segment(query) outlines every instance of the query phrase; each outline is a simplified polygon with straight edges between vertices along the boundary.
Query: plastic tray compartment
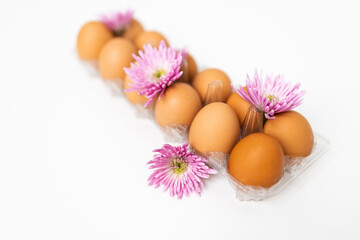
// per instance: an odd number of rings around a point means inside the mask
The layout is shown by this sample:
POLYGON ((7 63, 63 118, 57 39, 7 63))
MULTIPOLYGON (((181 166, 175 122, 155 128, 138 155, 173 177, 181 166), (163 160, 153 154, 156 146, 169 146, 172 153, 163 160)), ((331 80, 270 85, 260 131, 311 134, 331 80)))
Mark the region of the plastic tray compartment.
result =
POLYGON ((209 153, 207 158, 209 165, 217 170, 219 174, 225 177, 230 183, 235 190, 237 199, 243 201, 250 201, 248 200, 258 201, 266 199, 279 193, 287 186, 305 170, 323 155, 329 148, 329 144, 328 140, 317 134, 315 134, 314 148, 312 152, 308 157, 302 158, 294 158, 286 157, 284 173, 283 176, 279 182, 270 188, 266 188, 254 186, 245 185, 238 181, 234 178, 228 173, 227 168, 228 155, 221 153, 209 153))

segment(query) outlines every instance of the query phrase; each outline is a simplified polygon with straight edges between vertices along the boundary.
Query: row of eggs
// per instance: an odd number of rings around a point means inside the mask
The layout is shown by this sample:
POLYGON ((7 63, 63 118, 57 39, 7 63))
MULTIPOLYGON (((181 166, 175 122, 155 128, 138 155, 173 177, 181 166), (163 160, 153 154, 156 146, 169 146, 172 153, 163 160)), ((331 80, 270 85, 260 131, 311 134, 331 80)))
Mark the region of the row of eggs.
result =
MULTIPOLYGON (((188 142, 199 155, 211 152, 222 152, 230 155, 228 163, 228 171, 236 179, 244 184, 265 187, 270 187, 280 180, 283 174, 285 162, 284 156, 299 157, 306 157, 313 151, 314 137, 310 124, 300 113, 293 111, 277 114, 275 119, 265 121, 263 133, 252 134, 240 140, 240 130, 246 115, 251 104, 232 91, 230 79, 226 73, 219 69, 211 68, 198 72, 197 64, 191 55, 188 54, 182 66, 183 76, 168 88, 160 100, 148 107, 154 108, 155 121, 161 126, 165 127, 171 124, 177 124, 189 127, 188 142), (215 81, 220 81, 220 87, 215 90, 219 92, 217 101, 207 104, 209 85, 215 81)), ((80 30, 77 40, 77 49, 79 57, 84 60, 97 61, 100 74, 104 80, 113 81, 127 89, 131 80, 124 72, 123 67, 129 67, 133 59, 132 55, 142 48, 144 44, 150 44, 157 47, 162 39, 168 45, 167 41, 163 35, 154 31, 145 31, 139 21, 133 19, 130 25, 124 32, 121 37, 116 36, 101 22, 92 21, 85 24, 80 30)), ((136 92, 124 92, 130 103, 143 105, 147 99, 136 92)))

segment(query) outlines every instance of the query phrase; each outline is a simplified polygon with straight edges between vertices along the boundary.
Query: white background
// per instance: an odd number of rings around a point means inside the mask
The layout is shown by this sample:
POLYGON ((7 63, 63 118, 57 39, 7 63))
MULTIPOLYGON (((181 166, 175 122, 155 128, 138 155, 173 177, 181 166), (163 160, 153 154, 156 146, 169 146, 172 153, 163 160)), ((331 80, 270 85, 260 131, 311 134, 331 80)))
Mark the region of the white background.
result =
POLYGON ((360 207, 359 107, 360 27, 359 6, 357 1, 217 1, 190 2, 150 1, 87 1, 65 2, 35 1, 1 1, 0 6, 0 239, 145 239, 247 239, 360 239, 359 221, 360 207), (82 24, 106 11, 133 8, 136 16, 146 28, 161 31, 175 47, 187 47, 200 66, 222 68, 235 81, 244 80, 247 73, 252 74, 255 68, 262 69, 264 73, 282 73, 293 82, 301 81, 303 89, 307 90, 304 103, 298 109, 310 122, 314 130, 331 141, 331 150, 276 197, 261 202, 239 202, 228 182, 219 175, 207 180, 201 197, 193 196, 179 200, 147 185, 147 177, 152 173, 145 163, 152 158, 152 150, 166 143, 160 130, 149 120, 139 119, 124 98, 113 97, 102 81, 87 74, 74 52, 77 33, 82 24))

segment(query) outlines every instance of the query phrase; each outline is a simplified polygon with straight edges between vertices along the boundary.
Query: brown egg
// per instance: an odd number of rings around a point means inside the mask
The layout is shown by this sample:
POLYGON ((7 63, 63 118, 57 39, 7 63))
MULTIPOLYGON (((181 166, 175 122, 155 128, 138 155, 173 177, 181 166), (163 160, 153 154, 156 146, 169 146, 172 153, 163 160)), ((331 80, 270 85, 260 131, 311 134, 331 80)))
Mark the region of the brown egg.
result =
POLYGON ((192 83, 193 86, 199 93, 203 102, 205 101, 207 92, 208 90, 209 83, 216 80, 221 80, 222 86, 222 91, 218 94, 220 94, 220 100, 225 103, 232 91, 230 79, 227 75, 227 74, 222 71, 218 69, 212 69, 207 69, 199 73, 195 76, 195 78, 192 83))
MULTIPOLYGON (((148 99, 143 95, 139 95, 137 91, 127 92, 125 91, 125 95, 128 100, 133 104, 139 104, 144 105, 147 101, 148 99)), ((128 89, 130 88, 129 83, 131 83, 132 85, 133 82, 129 77, 127 74, 124 80, 124 88, 125 90, 128 89)))
POLYGON ((97 60, 99 56, 101 50, 105 43, 113 37, 112 33, 102 22, 91 21, 82 26, 78 34, 77 39, 77 51, 80 58, 84 60, 97 60))
POLYGON ((197 65, 193 57, 192 57, 188 52, 185 60, 181 68, 181 72, 182 70, 183 72, 182 76, 177 80, 179 81, 189 83, 191 83, 196 75, 198 70, 197 65))
POLYGON ((190 127, 189 134, 189 144, 200 154, 207 152, 218 152, 229 153, 238 140, 239 140, 240 130, 239 122, 236 114, 231 107, 224 103, 220 102, 215 102, 207 105, 201 109, 195 117, 190 127))
POLYGON ((129 67, 133 59, 132 54, 136 52, 136 48, 132 42, 124 38, 116 37, 107 42, 103 48, 100 54, 99 61, 99 69, 101 76, 105 79, 125 79, 125 73, 123 69, 125 67, 129 67))
MULTIPOLYGON (((243 126, 243 123, 246 115, 251 104, 244 99, 238 94, 235 92, 231 94, 227 101, 227 103, 236 113, 240 122, 240 125, 243 126)), ((244 89, 246 89, 245 87, 244 89)))
POLYGON ((249 135, 238 142, 231 152, 228 163, 228 171, 235 179, 246 185, 261 186, 266 188, 274 185, 282 178, 284 169, 284 154, 280 144, 276 139, 266 134, 260 133, 256 133, 249 135))
POLYGON ((195 60, 192 56, 193 55, 187 54, 186 60, 187 60, 188 67, 189 79, 191 83, 197 74, 198 72, 198 69, 197 64, 195 60))
POLYGON ((138 49, 142 49, 144 44, 149 44, 154 47, 158 47, 161 41, 163 39, 168 47, 168 43, 165 37, 161 34, 157 32, 153 31, 144 31, 137 36, 135 40, 135 44, 138 49))
POLYGON ((157 122, 160 126, 164 127, 170 124, 180 124, 185 126, 189 126, 198 112, 202 106, 200 98, 197 92, 189 85, 181 82, 178 82, 173 84, 167 88, 164 94, 159 101, 155 103, 155 118, 157 122))
POLYGON ((132 41, 136 41, 135 40, 139 34, 140 34, 144 31, 143 27, 140 22, 135 19, 132 19, 132 20, 129 27, 126 29, 123 35, 123 37, 128 39, 132 41))
POLYGON ((300 113, 293 111, 289 111, 274 115, 276 119, 267 120, 264 126, 264 132, 276 138, 280 143, 284 151, 284 154, 293 157, 305 157, 311 154, 314 144, 314 137, 312 129, 309 123, 300 113))

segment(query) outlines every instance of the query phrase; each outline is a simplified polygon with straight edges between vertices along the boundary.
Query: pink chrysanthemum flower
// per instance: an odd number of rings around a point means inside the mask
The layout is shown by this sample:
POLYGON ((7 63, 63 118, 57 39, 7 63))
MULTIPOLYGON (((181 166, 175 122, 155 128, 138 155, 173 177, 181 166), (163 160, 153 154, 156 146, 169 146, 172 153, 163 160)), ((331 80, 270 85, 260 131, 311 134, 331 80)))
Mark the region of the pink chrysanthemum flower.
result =
POLYGON ((118 12, 112 13, 105 15, 100 16, 100 21, 106 25, 115 35, 120 36, 122 35, 131 22, 133 17, 133 11, 129 10, 125 12, 118 12))
POLYGON ((188 54, 187 50, 183 49, 177 51, 181 52, 180 53, 182 57, 182 61, 186 61, 185 60, 188 54))
POLYGON ((164 186, 164 191, 169 190, 170 195, 173 196, 177 195, 180 200, 183 196, 183 195, 188 196, 191 192, 195 192, 199 197, 203 185, 202 178, 208 178, 210 174, 215 174, 216 170, 210 168, 205 164, 207 160, 200 156, 196 155, 190 151, 187 142, 184 145, 175 147, 168 144, 166 144, 160 149, 153 150, 159 154, 154 154, 154 159, 147 163, 151 164, 150 169, 156 169, 152 175, 148 179, 150 186, 154 184, 156 188, 162 185, 164 186))
POLYGON ((286 82, 283 76, 279 75, 274 77, 270 76, 266 76, 265 82, 263 82, 261 73, 260 77, 255 69, 254 78, 252 81, 247 74, 246 83, 247 93, 240 85, 240 89, 236 89, 232 86, 235 91, 242 97, 253 105, 260 111, 264 112, 266 119, 275 119, 274 115, 277 113, 288 111, 300 105, 301 105, 305 91, 299 91, 300 83, 296 83, 293 87, 290 82, 286 82))
POLYGON ((153 47, 149 44, 144 46, 144 52, 139 49, 139 56, 133 55, 137 63, 131 63, 131 68, 124 68, 126 73, 135 84, 130 84, 130 88, 125 91, 138 91, 138 95, 144 95, 148 100, 144 106, 146 107, 152 103, 159 93, 159 100, 167 88, 168 87, 183 74, 180 70, 182 59, 182 52, 166 46, 165 42, 161 41, 158 48, 153 47))

